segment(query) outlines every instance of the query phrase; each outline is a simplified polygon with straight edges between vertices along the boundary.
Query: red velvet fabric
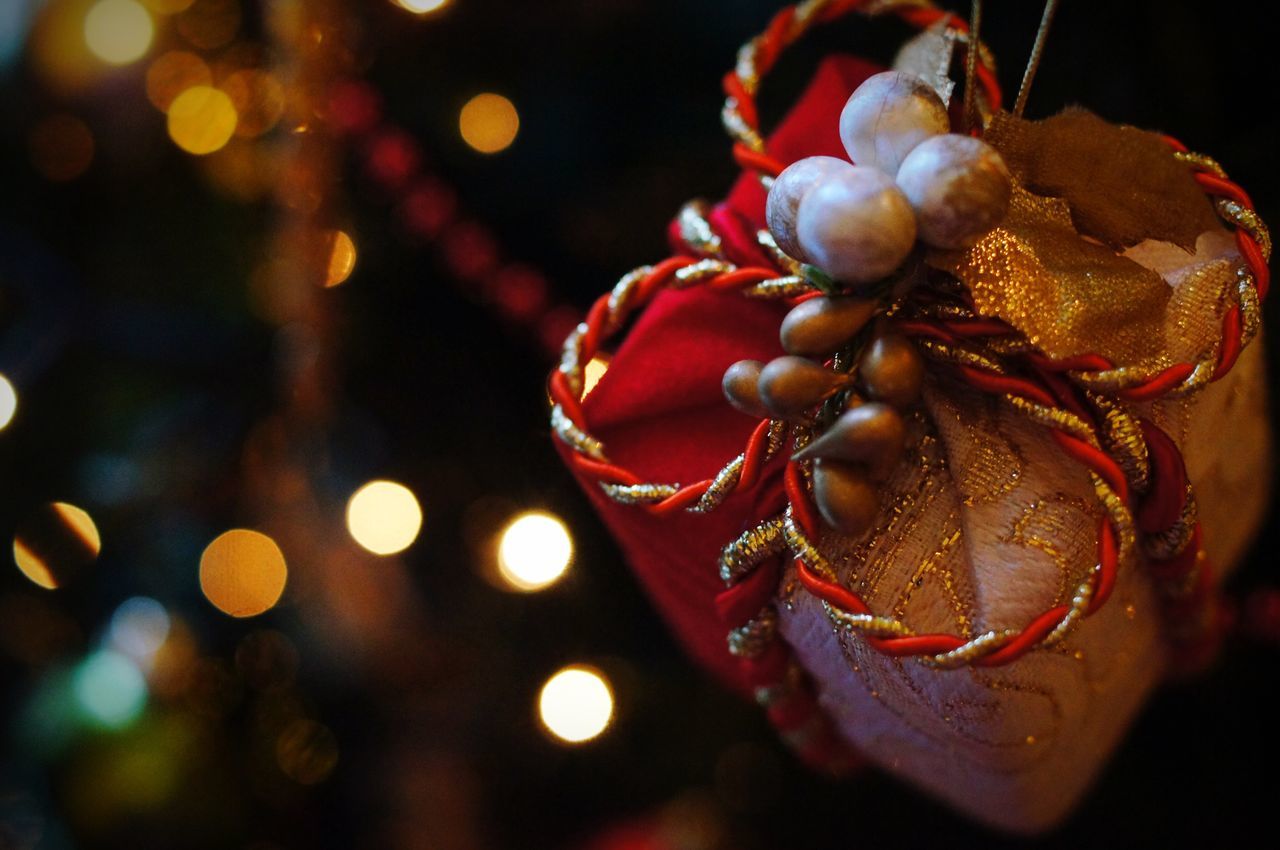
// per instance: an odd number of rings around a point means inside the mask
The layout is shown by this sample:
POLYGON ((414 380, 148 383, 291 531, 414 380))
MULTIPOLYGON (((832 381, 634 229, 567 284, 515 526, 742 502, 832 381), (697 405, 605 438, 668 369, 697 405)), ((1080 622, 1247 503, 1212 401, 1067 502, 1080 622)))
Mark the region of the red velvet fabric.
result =
MULTIPOLYGON (((651 482, 689 483, 709 477, 742 451, 756 421, 725 403, 720 387, 723 373, 732 362, 748 358, 766 360, 782 354, 777 333, 785 306, 696 289, 659 294, 617 349, 607 373, 582 404, 589 431, 604 441, 610 459, 651 482)), ((607 499, 594 481, 582 476, 579 481, 627 556, 629 563, 687 650, 718 679, 736 690, 748 690, 741 671, 726 647, 726 632, 716 611, 715 597, 723 588, 716 563, 720 549, 751 525, 782 510, 786 502, 781 483, 782 459, 776 459, 756 487, 732 495, 718 510, 706 515, 683 513, 655 518, 639 507, 618 505, 607 499)), ((838 116, 849 94, 863 79, 882 69, 851 57, 831 57, 822 64, 803 96, 769 141, 769 151, 786 163, 810 155, 845 156, 838 136, 838 116)), ((744 175, 711 217, 732 260, 741 265, 763 264, 753 234, 764 225, 765 193, 753 175, 744 175)))

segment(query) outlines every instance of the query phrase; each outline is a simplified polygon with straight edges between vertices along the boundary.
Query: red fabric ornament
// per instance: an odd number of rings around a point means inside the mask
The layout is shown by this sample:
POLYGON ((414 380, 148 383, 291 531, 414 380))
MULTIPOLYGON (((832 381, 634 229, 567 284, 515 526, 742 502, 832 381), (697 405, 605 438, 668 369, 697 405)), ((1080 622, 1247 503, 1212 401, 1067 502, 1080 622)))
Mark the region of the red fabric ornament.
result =
MULTIPOLYGON (((757 421, 727 405, 720 384, 726 367, 740 359, 768 360, 783 353, 777 336, 785 305, 695 289, 659 293, 613 356, 609 370, 582 404, 593 433, 608 445, 611 459, 649 481, 690 481, 715 475, 727 461, 739 454, 757 421)), ((782 485, 783 458, 777 459, 753 488, 734 493, 720 508, 706 515, 684 513, 660 517, 609 500, 594 481, 580 475, 580 483, 621 547, 636 574, 689 653, 725 685, 745 693, 751 690, 737 661, 728 653, 724 628, 715 599, 725 589, 716 569, 720 548, 761 519, 776 514, 787 505, 782 485)), ((784 162, 815 155, 843 156, 837 118, 849 94, 869 76, 883 69, 856 58, 838 56, 825 59, 803 96, 768 142, 771 151, 784 162)), ((741 177, 726 200, 710 215, 730 260, 740 265, 766 265, 754 236, 763 227, 766 194, 754 174, 741 177)), ((570 450, 557 440, 557 448, 567 460, 570 450)))

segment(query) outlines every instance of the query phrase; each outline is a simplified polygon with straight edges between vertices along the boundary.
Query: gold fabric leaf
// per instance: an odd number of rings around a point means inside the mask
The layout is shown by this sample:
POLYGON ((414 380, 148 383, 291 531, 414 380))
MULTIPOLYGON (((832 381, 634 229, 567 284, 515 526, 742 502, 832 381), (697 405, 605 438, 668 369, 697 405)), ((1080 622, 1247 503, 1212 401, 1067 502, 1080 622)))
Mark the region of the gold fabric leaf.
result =
POLYGON ((1166 353, 1164 322, 1171 289, 1161 276, 1102 245, 1081 237, 1075 230, 1065 200, 1038 197, 1015 185, 1008 214, 1004 223, 966 251, 930 252, 929 262, 959 278, 970 291, 979 314, 1001 318, 1022 332, 1038 349, 1055 359, 1091 352, 1099 353, 1124 366, 1156 360, 1166 353))
POLYGON ((1077 230, 1119 250, 1149 239, 1168 241, 1190 251, 1201 233, 1219 225, 1213 208, 1185 165, 1176 160, 1170 147, 1156 134, 1129 126, 1112 124, 1082 108, 1070 108, 1044 121, 1027 121, 1002 112, 994 116, 983 137, 1001 152, 1015 177, 1032 193, 1065 200, 1077 230))

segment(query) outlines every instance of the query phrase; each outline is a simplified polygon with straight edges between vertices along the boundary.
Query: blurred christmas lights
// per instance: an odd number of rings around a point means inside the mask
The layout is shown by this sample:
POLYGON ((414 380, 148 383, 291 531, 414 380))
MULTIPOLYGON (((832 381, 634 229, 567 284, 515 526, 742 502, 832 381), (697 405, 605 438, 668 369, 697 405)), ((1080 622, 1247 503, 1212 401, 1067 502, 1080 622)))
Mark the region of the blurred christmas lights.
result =
POLYGON ((393 0, 394 3, 402 8, 415 14, 422 15, 428 14, 439 10, 447 6, 450 0, 393 0))
POLYGON ((241 10, 238 0, 196 0, 175 16, 175 26, 181 36, 194 46, 203 50, 214 50, 228 45, 235 37, 241 23, 241 10))
POLYGON ((120 66, 129 64, 141 58, 150 47, 154 34, 154 24, 146 8, 134 0, 99 0, 88 12, 84 21, 84 36, 86 45, 95 56, 108 64, 120 66))
POLYGON ((347 528, 353 539, 366 550, 376 555, 391 555, 407 549, 417 538, 423 519, 421 508, 414 494, 404 485, 388 480, 376 480, 363 485, 349 499, 346 515, 347 528))
POLYGON ((132 597, 120 605, 113 614, 107 631, 106 642, 110 648, 126 656, 145 671, 150 669, 157 653, 164 644, 170 632, 171 624, 169 615, 161 603, 149 597, 132 597))
POLYGON ((602 672, 588 665, 570 665, 557 672, 545 683, 540 693, 538 703, 539 716, 546 729, 559 740, 569 743, 582 743, 598 737, 611 723, 614 713, 614 697, 612 688, 602 672))
POLYGON ((100 650, 91 654, 75 669, 72 680, 74 693, 80 708, 90 722, 107 729, 120 729, 128 726, 138 718, 146 704, 147 694, 146 682, 140 670, 127 656, 111 650, 100 650))
POLYGON ((47 589, 54 589, 64 586, 74 579, 78 573, 95 561, 100 551, 101 543, 99 533, 91 517, 82 509, 68 503, 54 502, 46 505, 31 515, 19 526, 14 538, 13 551, 16 564, 26 577, 36 584, 47 589))
POLYGON ((55 182, 66 182, 74 179, 86 172, 93 160, 95 149, 94 139, 88 127, 80 119, 68 114, 56 114, 43 119, 32 128, 29 138, 29 146, 32 163, 39 172, 48 179, 55 182))
POLYGON ((237 137, 251 138, 263 135, 274 127, 284 113, 286 102, 285 89, 275 76, 265 71, 249 68, 236 71, 228 75, 219 86, 231 100, 238 117, 234 133, 237 137))
POLYGON ((330 730, 318 722, 305 718, 298 718, 287 725, 278 737, 276 744, 277 763, 284 773, 299 784, 314 785, 326 779, 336 765, 339 753, 336 739, 330 730))
POLYGON ((345 231, 335 230, 329 234, 331 245, 329 249, 329 258, 326 275, 325 287, 334 287, 346 281, 354 270, 357 258, 356 247, 353 240, 345 231))
POLYGON ((573 545, 569 531, 563 522, 552 514, 534 511, 522 514, 511 521, 500 535, 498 547, 498 575, 509 588, 523 592, 533 592, 545 589, 560 580, 566 572, 572 559, 573 545))
POLYGON ((199 578, 202 591, 210 603, 226 614, 240 618, 259 615, 275 606, 284 591, 287 579, 287 566, 282 552, 271 538, 259 532, 243 529, 235 529, 223 533, 208 545, 200 559, 199 578))
POLYGON ((465 104, 460 112, 459 123, 460 132, 465 142, 475 150, 487 154, 496 153, 506 149, 515 141, 520 125, 519 116, 513 103, 504 96, 493 93, 483 93, 474 97, 465 104))
POLYGON ((174 143, 187 152, 198 155, 210 154, 224 147, 235 132, 238 116, 232 100, 226 93, 207 85, 197 85, 185 90, 172 101, 168 109, 168 132, 174 143))
POLYGON ((609 367, 609 360, 602 356, 598 355, 593 357, 585 366, 583 370, 583 398, 593 390, 609 367))
POLYGON ((145 85, 148 98, 157 109, 167 112, 174 100, 183 92, 197 86, 210 86, 213 81, 212 71, 202 58, 191 52, 175 50, 163 54, 152 61, 146 72, 145 85))
POLYGON ((15 388, 6 376, 0 372, 0 431, 4 430, 12 420, 16 413, 18 400, 15 388))
POLYGON ((391 0, 395 4, 400 8, 417 15, 423 15, 437 12, 445 6, 449 5, 449 0, 391 0))

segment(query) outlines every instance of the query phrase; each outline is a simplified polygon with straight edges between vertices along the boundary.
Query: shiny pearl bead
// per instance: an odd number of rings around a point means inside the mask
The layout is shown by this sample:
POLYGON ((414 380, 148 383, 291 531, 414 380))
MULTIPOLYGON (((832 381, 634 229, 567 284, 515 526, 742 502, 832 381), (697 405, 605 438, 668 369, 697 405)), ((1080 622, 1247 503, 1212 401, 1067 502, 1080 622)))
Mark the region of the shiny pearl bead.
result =
POLYGON ((854 167, 844 160, 825 156, 814 156, 799 160, 789 166, 776 177, 769 191, 766 206, 766 220, 768 228, 779 248, 788 255, 803 262, 807 262, 796 237, 796 217, 801 198, 827 175, 854 167))
POLYGON ((859 379, 864 390, 871 398, 888 403, 900 409, 907 408, 917 401, 922 390, 925 367, 923 359, 913 342, 900 334, 888 333, 875 338, 864 350, 858 364, 859 379))
POLYGON ((761 369, 758 385, 759 395, 765 406, 775 418, 791 419, 802 417, 808 410, 839 390, 850 385, 852 381, 848 375, 832 371, 808 359, 792 356, 782 356, 771 361, 761 369))
POLYGON ((883 480, 889 476, 901 461, 905 450, 907 433, 905 420, 896 409, 884 403, 870 402, 850 408, 840 415, 824 433, 794 455, 795 460, 818 458, 847 461, 863 466, 873 479, 883 480))
POLYGON ((813 480, 815 501, 821 515, 828 525, 845 534, 856 536, 865 533, 875 521, 879 513, 879 494, 864 472, 856 465, 834 460, 820 459, 813 464, 813 480))
POLYGON ((847 102, 840 116, 839 129, 842 143, 855 165, 876 167, 889 175, 895 175, 904 159, 916 146, 929 137, 949 132, 950 122, 946 107, 934 89, 918 77, 899 71, 887 71, 872 76, 856 89, 847 102))
POLYGON ((916 239, 916 219, 908 201, 890 177, 872 168, 853 167, 827 176, 802 198, 797 215, 797 236, 803 252, 810 262, 838 281, 847 284, 867 284, 883 279, 899 267, 911 252, 916 239))
POLYGON ((742 360, 731 365, 725 372, 722 382, 722 391, 731 405, 742 412, 760 418, 767 418, 771 415, 759 397, 758 382, 763 363, 755 360, 742 360))
POLYGON ((1000 154, 988 144, 979 139, 952 133, 931 138, 917 146, 904 161, 896 180, 917 214, 920 239, 935 248, 960 249, 970 247, 1002 221, 1008 209, 1012 187, 1009 171, 1000 154))
POLYGON ((872 317, 876 308, 876 301, 847 296, 818 296, 802 302, 791 310, 783 320, 780 330, 780 340, 783 347, 790 354, 818 358, 824 358, 842 348, 872 317))

